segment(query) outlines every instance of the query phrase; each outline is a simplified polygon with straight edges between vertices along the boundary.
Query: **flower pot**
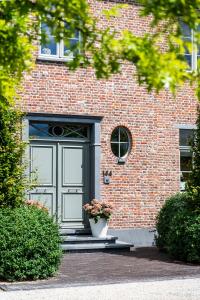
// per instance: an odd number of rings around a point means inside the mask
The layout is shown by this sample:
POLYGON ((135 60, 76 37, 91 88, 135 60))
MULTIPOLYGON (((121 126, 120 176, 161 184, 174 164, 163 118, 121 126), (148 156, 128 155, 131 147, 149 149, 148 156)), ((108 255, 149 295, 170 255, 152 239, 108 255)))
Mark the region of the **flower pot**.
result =
POLYGON ((94 237, 105 238, 107 236, 108 226, 108 221, 104 218, 100 218, 96 224, 95 221, 93 218, 90 218, 89 220, 92 233, 93 238, 94 237))

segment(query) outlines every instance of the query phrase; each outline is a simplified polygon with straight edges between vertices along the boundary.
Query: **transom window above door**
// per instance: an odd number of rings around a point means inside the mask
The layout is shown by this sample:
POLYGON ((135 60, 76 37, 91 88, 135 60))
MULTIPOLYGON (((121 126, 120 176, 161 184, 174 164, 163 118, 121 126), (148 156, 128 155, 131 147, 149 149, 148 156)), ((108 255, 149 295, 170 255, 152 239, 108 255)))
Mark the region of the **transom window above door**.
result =
POLYGON ((74 56, 78 51, 78 45, 80 41, 80 31, 76 30, 75 31, 73 36, 71 37, 64 43, 63 39, 59 42, 57 42, 49 27, 44 23, 42 23, 41 26, 41 31, 46 35, 48 42, 46 43, 41 43, 39 49, 39 58, 44 59, 49 59, 54 60, 58 59, 67 60, 72 60, 74 56))
POLYGON ((71 138, 84 139, 88 139, 89 137, 89 127, 88 125, 76 124, 59 123, 49 122, 39 122, 33 121, 29 123, 29 135, 30 139, 43 139, 58 138, 62 139, 71 138))

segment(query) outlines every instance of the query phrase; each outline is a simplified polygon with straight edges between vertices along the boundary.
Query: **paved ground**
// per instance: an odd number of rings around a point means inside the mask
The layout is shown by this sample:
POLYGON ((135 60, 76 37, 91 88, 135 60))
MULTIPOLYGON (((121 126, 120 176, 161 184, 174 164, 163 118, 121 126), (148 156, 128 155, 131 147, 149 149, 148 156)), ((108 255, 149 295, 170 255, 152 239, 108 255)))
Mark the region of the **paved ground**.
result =
POLYGON ((72 287, 65 288, 47 289, 36 290, 26 291, 22 291, 0 292, 0 300, 200 300, 200 279, 182 279, 180 280, 175 280, 148 282, 140 282, 107 285, 72 287))
POLYGON ((132 252, 124 252, 122 251, 110 253, 99 252, 93 253, 77 253, 65 254, 59 271, 56 277, 46 280, 31 282, 10 283, 0 282, 0 288, 9 291, 38 289, 51 288, 63 288, 75 286, 97 285, 123 283, 129 283, 141 281, 157 281, 169 279, 200 278, 200 265, 187 264, 169 259, 164 253, 160 253, 156 248, 140 248, 132 252))

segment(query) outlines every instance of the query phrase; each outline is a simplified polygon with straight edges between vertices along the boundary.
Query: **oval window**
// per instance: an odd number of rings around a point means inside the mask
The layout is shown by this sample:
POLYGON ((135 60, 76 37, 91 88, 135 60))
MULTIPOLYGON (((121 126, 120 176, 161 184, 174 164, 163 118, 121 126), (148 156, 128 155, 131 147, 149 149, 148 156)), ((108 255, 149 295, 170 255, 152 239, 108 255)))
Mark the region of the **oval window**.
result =
POLYGON ((131 144, 130 141, 130 135, 127 129, 123 127, 116 127, 113 131, 111 135, 111 148, 114 155, 120 159, 123 158, 129 154, 131 144))

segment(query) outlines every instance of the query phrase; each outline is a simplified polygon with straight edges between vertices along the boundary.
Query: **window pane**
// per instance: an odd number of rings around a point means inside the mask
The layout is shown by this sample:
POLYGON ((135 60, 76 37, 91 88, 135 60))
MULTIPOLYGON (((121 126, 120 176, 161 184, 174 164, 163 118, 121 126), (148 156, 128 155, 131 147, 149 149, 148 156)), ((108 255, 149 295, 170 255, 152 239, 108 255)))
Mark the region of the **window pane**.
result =
POLYGON ((190 172, 182 172, 181 176, 182 174, 181 179, 182 182, 187 182, 188 178, 189 180, 190 172))
POLYGON ((192 55, 184 55, 184 57, 189 66, 192 67, 192 55))
POLYGON ((120 157, 121 157, 125 156, 128 152, 129 148, 129 144, 127 143, 123 143, 121 144, 120 145, 120 157))
POLYGON ((57 55, 57 44, 55 40, 50 31, 49 27, 45 24, 43 23, 41 26, 41 28, 42 32, 46 34, 48 39, 48 43, 44 44, 41 44, 41 54, 50 55, 57 55))
POLYGON ((119 154, 120 156, 119 151, 119 144, 117 143, 111 143, 111 148, 113 153, 116 157, 120 157, 119 154))
POLYGON ((183 22, 180 22, 181 30, 183 36, 186 37, 190 37, 191 35, 191 30, 188 25, 183 22))
POLYGON ((181 151, 180 163, 181 169, 181 171, 191 171, 192 167, 192 154, 190 152, 186 153, 187 152, 182 153, 181 151))
POLYGON ((112 131, 111 140, 113 142, 119 142, 119 128, 115 128, 117 129, 114 129, 113 133, 112 131))
POLYGON ((127 132, 124 128, 120 128, 120 142, 128 142, 129 140, 127 132))
POLYGON ((41 47, 41 54, 50 55, 57 55, 57 45, 53 37, 51 37, 53 36, 49 37, 49 43, 47 44, 42 44, 41 47))
POLYGON ((78 40, 79 40, 79 34, 80 34, 79 30, 75 30, 75 33, 74 38, 78 40))
POLYGON ((192 55, 191 51, 192 41, 192 32, 190 28, 185 23, 181 22, 180 23, 182 34, 182 40, 186 43, 184 47, 185 49, 184 56, 189 66, 192 67, 192 55))
POLYGON ((180 142, 179 140, 180 146, 190 146, 191 141, 192 142, 194 135, 194 130, 190 129, 180 129, 180 142))
POLYGON ((48 128, 49 128, 47 123, 30 123, 29 130, 29 134, 31 138, 38 137, 43 137, 48 136, 48 128))
POLYGON ((64 45, 64 56, 69 56, 69 55, 73 57, 75 55, 78 53, 78 49, 74 49, 74 47, 76 47, 79 41, 76 39, 70 39, 69 41, 69 45, 64 45))
POLYGON ((88 136, 88 128, 89 127, 80 125, 76 125, 72 126, 64 126, 64 135, 65 137, 80 138, 87 138, 88 136))

